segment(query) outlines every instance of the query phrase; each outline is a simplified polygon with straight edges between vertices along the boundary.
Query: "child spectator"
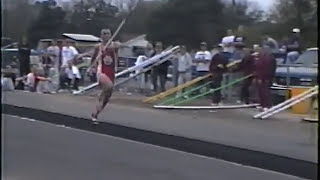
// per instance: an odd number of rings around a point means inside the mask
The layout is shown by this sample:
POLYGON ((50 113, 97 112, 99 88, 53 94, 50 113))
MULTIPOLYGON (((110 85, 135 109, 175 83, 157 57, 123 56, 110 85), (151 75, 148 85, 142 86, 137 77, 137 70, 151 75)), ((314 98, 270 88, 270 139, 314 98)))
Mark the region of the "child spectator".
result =
POLYGON ((50 81, 50 79, 48 78, 44 78, 46 77, 39 76, 38 71, 39 70, 35 67, 32 67, 31 72, 25 76, 21 77, 16 79, 16 81, 25 81, 25 85, 27 86, 27 90, 29 90, 31 92, 36 92, 39 81, 50 81))

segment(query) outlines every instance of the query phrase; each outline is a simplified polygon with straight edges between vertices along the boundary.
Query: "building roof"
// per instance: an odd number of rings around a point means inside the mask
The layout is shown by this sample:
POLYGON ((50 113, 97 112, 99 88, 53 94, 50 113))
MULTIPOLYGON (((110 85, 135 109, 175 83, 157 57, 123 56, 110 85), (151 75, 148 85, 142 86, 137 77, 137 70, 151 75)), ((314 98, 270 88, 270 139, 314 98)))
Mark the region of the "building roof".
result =
POLYGON ((97 37, 92 35, 82 34, 74 34, 64 33, 63 36, 67 38, 71 39, 75 41, 79 41, 92 42, 100 42, 100 38, 97 37))

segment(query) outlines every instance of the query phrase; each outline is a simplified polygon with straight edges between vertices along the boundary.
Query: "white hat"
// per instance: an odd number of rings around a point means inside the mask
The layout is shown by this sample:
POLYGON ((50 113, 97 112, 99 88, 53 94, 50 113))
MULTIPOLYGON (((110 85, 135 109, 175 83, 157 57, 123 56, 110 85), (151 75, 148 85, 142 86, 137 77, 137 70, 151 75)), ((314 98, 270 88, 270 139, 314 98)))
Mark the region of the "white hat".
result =
POLYGON ((300 33, 300 29, 296 28, 291 31, 295 33, 300 33))

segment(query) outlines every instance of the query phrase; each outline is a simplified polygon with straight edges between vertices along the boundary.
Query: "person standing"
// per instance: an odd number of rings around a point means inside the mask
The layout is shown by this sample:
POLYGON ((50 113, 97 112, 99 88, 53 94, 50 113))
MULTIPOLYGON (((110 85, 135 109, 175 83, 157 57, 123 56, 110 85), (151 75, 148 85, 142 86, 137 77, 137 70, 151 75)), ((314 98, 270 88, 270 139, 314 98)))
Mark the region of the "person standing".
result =
MULTIPOLYGON (((150 82, 150 79, 152 79, 151 74, 152 74, 152 70, 150 70, 144 73, 145 85, 148 85, 146 84, 150 85, 150 89, 152 90, 153 88, 153 84, 148 82, 150 82)), ((154 53, 154 48, 152 44, 150 43, 148 43, 146 48, 145 55, 148 59, 151 58, 151 57, 154 53)), ((145 89, 147 89, 146 87, 145 89)))
POLYGON ((69 85, 68 90, 71 86, 72 83, 73 85, 72 89, 75 90, 79 90, 79 83, 81 79, 80 71, 79 71, 78 67, 76 67, 73 63, 73 61, 68 61, 68 67, 66 69, 67 75, 66 82, 68 85, 68 87, 69 85))
POLYGON ((30 58, 31 50, 28 41, 26 37, 23 37, 21 40, 21 41, 18 46, 18 55, 20 67, 19 68, 21 77, 27 75, 29 72, 30 74, 30 58))
MULTIPOLYGON (((226 58, 223 53, 223 49, 222 45, 218 45, 217 49, 218 51, 218 53, 213 56, 209 66, 210 70, 210 73, 212 73, 212 87, 210 88, 214 89, 218 88, 221 86, 221 82, 223 77, 223 73, 225 73, 227 69, 228 60, 226 58)), ((215 106, 220 105, 221 99, 221 90, 216 90, 213 95, 212 101, 212 105, 215 106)))
MULTIPOLYGON (((196 53, 193 61, 196 65, 197 77, 199 77, 207 75, 209 72, 209 67, 212 56, 210 52, 207 49, 207 43, 205 42, 201 42, 200 47, 200 51, 199 51, 196 53)), ((206 88, 203 88, 199 90, 199 93, 203 92, 207 90, 206 88)), ((202 81, 202 83, 204 83, 208 82, 207 78, 206 80, 202 81)), ((200 85, 200 83, 197 83, 197 85, 200 85)))
POLYGON ((68 61, 70 61, 75 60, 78 54, 79 54, 75 47, 72 46, 72 41, 69 39, 68 39, 64 42, 66 42, 62 49, 61 55, 62 59, 60 71, 60 85, 59 89, 65 89, 65 84, 63 83, 66 78, 67 78, 67 74, 66 69, 68 66, 68 61))
POLYGON ((59 81, 60 77, 60 72, 62 64, 62 57, 63 41, 59 39, 55 41, 54 41, 52 45, 48 47, 47 51, 52 60, 52 66, 49 71, 49 76, 52 80, 50 84, 50 88, 49 88, 52 93, 57 91, 59 89, 60 83, 59 81))
MULTIPOLYGON (((192 59, 190 55, 187 51, 185 46, 181 46, 180 52, 177 57, 178 61, 177 62, 177 67, 178 85, 180 85, 186 83, 190 78, 191 75, 189 75, 191 70, 192 64, 192 59)), ((182 93, 179 90, 178 95, 182 93)))
POLYGON ((233 44, 235 40, 235 36, 233 35, 233 31, 230 29, 228 29, 227 34, 227 36, 222 39, 221 44, 225 45, 224 46, 223 51, 225 55, 225 57, 229 60, 231 57, 234 51, 234 46, 233 44))
POLYGON ((263 36, 263 39, 262 46, 266 45, 270 47, 272 51, 272 53, 275 53, 279 51, 279 46, 276 40, 272 38, 267 34, 263 36))
MULTIPOLYGON (((240 42, 237 42, 233 45, 235 46, 235 50, 232 57, 229 60, 230 63, 234 63, 243 59, 244 57, 244 50, 243 52, 244 47, 244 43, 240 42)), ((231 86, 226 87, 224 91, 226 93, 224 96, 225 100, 226 99, 234 97, 238 97, 240 92, 240 85, 242 82, 239 83, 231 86)), ((230 83, 242 77, 242 72, 231 72, 229 73, 228 74, 228 80, 226 84, 230 83)), ((237 102, 240 103, 240 101, 237 102)))
POLYGON ((290 38, 286 47, 287 54, 287 58, 286 63, 290 63, 291 64, 295 62, 298 58, 302 51, 302 43, 300 35, 300 29, 295 28, 295 29, 292 30, 292 33, 291 38, 290 38))
POLYGON ((206 75, 209 71, 209 67, 210 63, 212 57, 210 52, 207 49, 207 44, 206 42, 202 42, 200 45, 200 51, 197 52, 195 56, 194 62, 198 65, 196 65, 196 70, 198 74, 198 77, 206 75))
MULTIPOLYGON (((245 49, 244 52, 244 57, 240 63, 237 67, 235 67, 233 71, 240 71, 244 74, 242 75, 245 76, 252 75, 254 67, 255 60, 253 54, 252 56, 253 52, 249 49, 245 49)), ((242 84, 240 95, 240 99, 241 103, 245 104, 249 104, 250 102, 249 98, 250 96, 249 89, 252 83, 252 77, 248 77, 250 78, 244 80, 242 84)))
POLYGON ((272 105, 271 95, 270 88, 272 85, 273 80, 276 68, 276 61, 274 57, 271 53, 270 47, 268 46, 264 46, 260 51, 259 55, 258 56, 258 60, 255 61, 254 72, 255 83, 257 87, 259 102, 262 109, 264 111, 268 110, 272 105))
MULTIPOLYGON (((154 92, 158 92, 158 77, 160 81, 160 83, 161 92, 165 92, 165 86, 167 78, 168 68, 170 64, 170 61, 167 61, 159 65, 154 67, 152 71, 152 80, 153 84, 154 92)), ((152 56, 152 57, 156 55, 161 53, 163 50, 163 46, 162 42, 157 42, 155 47, 155 51, 152 56)))

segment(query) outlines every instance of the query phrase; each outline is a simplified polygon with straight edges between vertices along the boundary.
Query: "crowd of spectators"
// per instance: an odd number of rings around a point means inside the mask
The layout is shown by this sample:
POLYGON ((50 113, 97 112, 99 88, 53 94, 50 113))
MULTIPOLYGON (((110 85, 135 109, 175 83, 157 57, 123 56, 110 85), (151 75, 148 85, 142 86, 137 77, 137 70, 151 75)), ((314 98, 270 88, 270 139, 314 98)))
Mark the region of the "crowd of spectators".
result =
MULTIPOLYGON (((273 38, 266 34, 261 38, 261 42, 256 44, 251 48, 246 45, 246 38, 243 26, 239 26, 235 33, 232 29, 227 30, 226 36, 211 49, 206 42, 201 42, 198 51, 189 51, 185 45, 181 45, 180 51, 173 60, 161 64, 154 67, 139 77, 140 87, 149 88, 155 93, 164 92, 166 89, 166 84, 168 76, 168 68, 172 64, 174 76, 173 80, 175 86, 185 83, 193 78, 203 76, 210 73, 214 75, 208 81, 212 82, 210 88, 215 89, 233 82, 237 79, 244 76, 253 75, 244 81, 239 85, 228 86, 220 91, 215 91, 212 98, 212 105, 221 105, 221 101, 226 101, 234 97, 238 98, 238 103, 248 104, 252 102, 249 91, 250 86, 255 86, 258 101, 264 109, 271 107, 269 86, 271 86, 276 66, 276 62, 275 58, 280 54, 285 55, 284 63, 294 63, 303 49, 300 37, 300 30, 296 28, 292 30, 291 37, 284 41, 279 43, 273 38), (151 81, 151 87, 146 87, 147 82, 151 81), (231 63, 235 64, 232 66, 227 66, 231 63)), ((79 53, 73 45, 71 40, 57 40, 51 43, 44 50, 40 56, 41 60, 41 67, 36 66, 30 67, 30 49, 27 39, 23 37, 18 47, 19 51, 20 71, 20 77, 16 78, 14 74, 10 73, 10 67, 6 67, 6 71, 2 71, 2 86, 8 89, 21 89, 34 92, 39 91, 53 93, 65 91, 78 90, 80 81, 82 77, 78 68, 75 63, 79 57, 79 53), (8 79, 11 79, 11 85, 8 79)), ((160 53, 164 50, 164 46, 161 41, 153 44, 148 44, 147 48, 138 55, 136 65, 160 53)), ((90 79, 93 81, 97 80, 95 74, 91 74, 90 79)), ((209 90, 203 89, 197 93, 209 90)))

